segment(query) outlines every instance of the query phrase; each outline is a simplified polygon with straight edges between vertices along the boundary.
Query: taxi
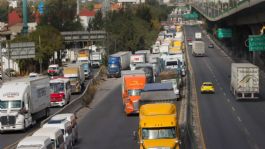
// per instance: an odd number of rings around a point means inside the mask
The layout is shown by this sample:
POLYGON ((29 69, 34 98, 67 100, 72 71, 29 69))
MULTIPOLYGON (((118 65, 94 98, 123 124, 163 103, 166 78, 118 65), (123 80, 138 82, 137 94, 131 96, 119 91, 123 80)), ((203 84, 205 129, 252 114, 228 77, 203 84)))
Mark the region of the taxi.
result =
POLYGON ((214 93, 215 91, 214 87, 212 82, 203 82, 202 86, 201 87, 201 93, 214 93))

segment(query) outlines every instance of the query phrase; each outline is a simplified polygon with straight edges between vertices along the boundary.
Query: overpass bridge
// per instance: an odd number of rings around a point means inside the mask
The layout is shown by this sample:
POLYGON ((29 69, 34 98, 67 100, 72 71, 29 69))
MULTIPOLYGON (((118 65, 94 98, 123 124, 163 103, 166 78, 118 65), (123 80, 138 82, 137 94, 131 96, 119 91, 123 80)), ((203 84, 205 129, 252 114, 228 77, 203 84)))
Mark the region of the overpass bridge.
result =
MULTIPOLYGON (((206 18, 210 21, 218 21, 229 17, 235 15, 239 13, 247 10, 247 12, 252 11, 251 15, 253 15, 256 17, 251 17, 257 19, 254 21, 252 19, 252 22, 263 22, 264 20, 264 14, 265 0, 190 0, 186 2, 188 3, 195 9, 199 12, 206 18), (255 9, 258 8, 260 9, 255 9)), ((248 15, 250 14, 248 13, 244 13, 248 15)), ((244 19, 248 21, 250 20, 248 19, 244 19)))

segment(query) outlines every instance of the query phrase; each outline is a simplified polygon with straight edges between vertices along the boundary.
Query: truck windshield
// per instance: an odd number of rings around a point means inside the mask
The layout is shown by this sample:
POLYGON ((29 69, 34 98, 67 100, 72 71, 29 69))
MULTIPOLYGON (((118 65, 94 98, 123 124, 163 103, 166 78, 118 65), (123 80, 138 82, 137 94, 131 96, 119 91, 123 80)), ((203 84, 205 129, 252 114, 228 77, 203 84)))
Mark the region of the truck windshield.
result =
POLYGON ((131 96, 140 96, 141 90, 134 89, 136 90, 128 90, 128 95, 131 96))
POLYGON ((65 91, 64 90, 64 84, 62 83, 50 83, 50 92, 53 93, 57 93, 65 91))
POLYGON ((78 78, 76 77, 69 77, 70 81, 70 84, 76 84, 76 81, 78 81, 78 78))
POLYGON ((11 109, 15 108, 13 109, 17 108, 21 108, 22 104, 21 100, 16 100, 8 101, 4 101, 0 100, 0 109, 11 109))
POLYGON ((143 139, 171 139, 176 138, 176 131, 174 127, 167 127, 163 128, 146 128, 142 129, 143 139))
POLYGON ((50 67, 47 69, 52 70, 57 70, 59 68, 57 67, 50 67))
POLYGON ((176 61, 169 61, 165 64, 168 66, 173 66, 178 65, 178 62, 176 61))

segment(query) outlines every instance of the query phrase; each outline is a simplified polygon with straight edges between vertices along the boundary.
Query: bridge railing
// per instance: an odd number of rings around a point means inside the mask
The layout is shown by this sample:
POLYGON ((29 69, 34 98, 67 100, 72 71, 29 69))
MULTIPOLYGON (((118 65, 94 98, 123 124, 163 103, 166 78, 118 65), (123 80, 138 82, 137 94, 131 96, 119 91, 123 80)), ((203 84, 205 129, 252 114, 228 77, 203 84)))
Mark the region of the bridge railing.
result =
POLYGON ((210 1, 206 2, 202 2, 201 0, 195 0, 190 4, 194 7, 200 11, 203 15, 208 17, 211 18, 215 18, 223 15, 233 10, 238 8, 239 7, 243 4, 248 3, 251 1, 249 0, 229 0, 229 2, 222 2, 219 0, 210 1))

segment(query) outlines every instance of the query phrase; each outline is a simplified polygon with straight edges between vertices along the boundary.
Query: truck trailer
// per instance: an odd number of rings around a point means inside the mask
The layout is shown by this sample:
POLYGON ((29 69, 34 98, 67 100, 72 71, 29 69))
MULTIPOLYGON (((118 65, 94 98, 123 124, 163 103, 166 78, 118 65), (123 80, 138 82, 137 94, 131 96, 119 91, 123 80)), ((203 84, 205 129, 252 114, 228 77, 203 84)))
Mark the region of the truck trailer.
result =
POLYGON ((121 75, 121 70, 124 70, 129 68, 130 64, 130 60, 131 52, 129 51, 122 51, 124 52, 120 52, 110 55, 108 59, 108 77, 113 77, 111 76, 120 77, 121 75))
POLYGON ((0 132, 8 131, 25 130, 30 126, 36 123, 36 121, 44 117, 49 117, 50 97, 49 78, 45 76, 38 76, 33 78, 24 78, 11 81, 4 83, 0 89, 0 132))
POLYGON ((205 54, 205 43, 202 41, 192 41, 192 55, 197 56, 204 56, 205 54))
POLYGON ((236 99, 255 99, 259 98, 259 69, 257 66, 250 63, 232 63, 231 68, 231 84, 230 88, 233 94, 235 95, 236 99))

